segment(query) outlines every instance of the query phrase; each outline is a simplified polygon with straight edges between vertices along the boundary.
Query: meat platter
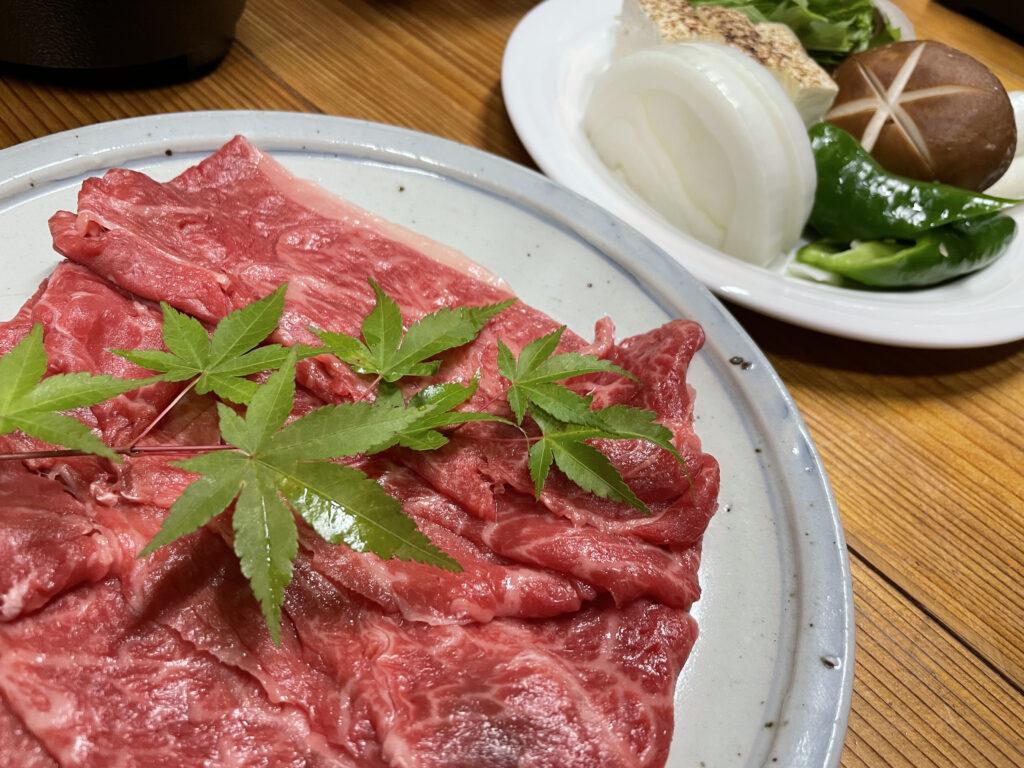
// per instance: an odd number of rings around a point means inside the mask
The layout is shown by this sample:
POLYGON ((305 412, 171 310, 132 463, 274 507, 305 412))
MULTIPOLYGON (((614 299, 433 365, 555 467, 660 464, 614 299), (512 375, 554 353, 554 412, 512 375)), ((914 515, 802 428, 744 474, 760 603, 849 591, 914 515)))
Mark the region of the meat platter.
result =
POLYGON ((74 209, 74 195, 83 178, 114 166, 144 170, 158 179, 171 177, 241 132, 292 171, 414 230, 460 249, 498 274, 513 276, 513 288, 524 300, 584 333, 606 311, 614 316, 620 336, 643 331, 676 316, 703 324, 709 339, 690 372, 698 393, 697 428, 708 451, 719 457, 723 468, 720 510, 706 537, 701 576, 704 593, 695 611, 702 633, 680 680, 676 697, 676 731, 668 765, 759 764, 774 757, 787 764, 833 765, 838 761, 852 678, 852 618, 848 566, 835 507, 819 461, 794 406, 766 360, 716 302, 662 252, 596 208, 538 176, 473 150, 407 131, 334 118, 264 113, 200 113, 124 121, 53 136, 5 151, 0 157, 5 183, 0 189, 0 230, 9 253, 32 254, 12 261, 4 310, 9 317, 56 262, 44 223, 54 209, 74 209))

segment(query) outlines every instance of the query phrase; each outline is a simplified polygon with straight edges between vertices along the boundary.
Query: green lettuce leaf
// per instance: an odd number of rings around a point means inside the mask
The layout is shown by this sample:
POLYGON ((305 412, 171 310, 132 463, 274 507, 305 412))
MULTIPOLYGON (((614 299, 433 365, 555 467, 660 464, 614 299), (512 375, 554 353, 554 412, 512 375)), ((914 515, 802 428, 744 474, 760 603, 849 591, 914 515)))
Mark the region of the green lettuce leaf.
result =
POLYGON ((878 45, 899 40, 899 31, 884 19, 870 0, 691 0, 691 6, 709 5, 732 8, 742 11, 753 22, 775 22, 785 24, 791 28, 810 55, 826 70, 831 70, 848 56, 878 45))

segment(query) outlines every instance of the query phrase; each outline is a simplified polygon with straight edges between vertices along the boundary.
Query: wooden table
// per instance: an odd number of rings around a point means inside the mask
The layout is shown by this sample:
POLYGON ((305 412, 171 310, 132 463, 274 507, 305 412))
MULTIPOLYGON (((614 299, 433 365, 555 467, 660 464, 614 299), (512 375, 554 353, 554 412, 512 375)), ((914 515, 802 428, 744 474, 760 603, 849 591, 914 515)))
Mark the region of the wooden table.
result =
MULTIPOLYGON (((1024 766, 1024 402, 1024 342, 968 351, 927 351, 891 348, 837 339, 733 307, 739 320, 765 351, 794 396, 822 455, 838 500, 852 561, 857 627, 856 678, 852 712, 842 760, 844 766, 1024 766)), ((132 90, 72 90, 6 75, 0 81, 0 147, 90 123, 158 112, 239 108, 312 111, 396 124, 454 139, 532 166, 504 110, 499 81, 502 50, 517 21, 536 3, 527 0, 251 0, 238 26, 238 40, 224 62, 209 76, 184 84, 132 90)), ((1024 48, 928 0, 897 0, 916 27, 918 37, 937 39, 976 54, 1012 89, 1024 89, 1024 48)))

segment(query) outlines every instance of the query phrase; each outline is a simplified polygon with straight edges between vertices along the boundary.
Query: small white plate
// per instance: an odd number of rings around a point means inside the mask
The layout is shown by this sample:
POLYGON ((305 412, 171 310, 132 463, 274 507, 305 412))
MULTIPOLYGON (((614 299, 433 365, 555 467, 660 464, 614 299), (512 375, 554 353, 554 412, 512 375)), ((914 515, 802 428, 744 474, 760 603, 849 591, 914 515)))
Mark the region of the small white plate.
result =
POLYGON ((694 611, 701 633, 677 685, 675 734, 667 768, 750 768, 767 765, 833 768, 839 761, 852 693, 854 621, 850 572, 839 515, 821 463, 793 401, 761 351, 713 297, 660 249, 601 209, 534 172, 469 147, 403 129, 320 115, 252 112, 217 112, 163 115, 101 124, 50 136, 0 151, 0 238, 4 271, 0 318, 10 318, 57 262, 46 221, 58 209, 76 210, 76 195, 83 179, 113 166, 130 167, 166 181, 240 132, 296 173, 374 212, 460 250, 507 280, 523 300, 590 337, 595 320, 607 313, 615 320, 619 338, 653 328, 674 317, 690 317, 704 326, 708 340, 691 365, 688 380, 697 390, 695 427, 707 451, 718 458, 722 469, 720 507, 705 536, 700 577, 704 592, 694 611))
MULTIPOLYGON (((817 283, 785 274, 782 267, 762 268, 740 261, 702 243, 676 229, 605 169, 581 128, 582 116, 595 78, 607 68, 615 38, 621 0, 545 0, 523 18, 508 41, 503 61, 502 84, 505 104, 518 135, 538 166, 550 177, 594 201, 648 236, 719 296, 779 319, 836 335, 885 344, 930 348, 960 348, 992 345, 1024 338, 1024 236, 1019 232, 1008 251, 990 268, 935 288, 903 292, 856 290, 817 283)), ((877 4, 911 38, 913 29, 896 7, 883 0, 877 4)), ((1012 212, 1020 227, 1024 230, 1024 205, 1012 212)))

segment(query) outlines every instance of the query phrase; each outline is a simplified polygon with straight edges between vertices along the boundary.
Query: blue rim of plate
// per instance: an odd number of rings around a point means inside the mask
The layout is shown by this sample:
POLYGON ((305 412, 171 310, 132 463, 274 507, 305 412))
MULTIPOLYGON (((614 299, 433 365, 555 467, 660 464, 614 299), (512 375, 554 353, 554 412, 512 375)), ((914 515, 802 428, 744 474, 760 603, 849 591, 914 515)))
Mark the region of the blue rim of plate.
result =
POLYGON ((12 199, 44 191, 48 185, 168 153, 211 152, 235 134, 242 133, 264 150, 344 156, 434 175, 502 200, 573 235, 628 272, 659 305, 674 315, 698 320, 707 332, 706 358, 721 381, 730 381, 736 399, 749 406, 771 426, 771 434, 760 435, 772 450, 778 476, 793 484, 787 519, 778 521, 789 532, 799 596, 789 624, 794 627, 786 674, 765 697, 780 701, 779 719, 769 734, 758 736, 758 754, 775 756, 778 765, 830 768, 838 765, 848 721, 853 689, 854 615, 850 566, 837 506, 820 459, 796 405, 766 357, 720 302, 676 261, 640 233, 576 193, 531 170, 494 155, 449 140, 403 128, 347 118, 295 112, 211 111, 166 114, 100 123, 39 138, 0 151, 0 210, 12 199), (737 377, 730 356, 741 355, 751 366, 737 377))

